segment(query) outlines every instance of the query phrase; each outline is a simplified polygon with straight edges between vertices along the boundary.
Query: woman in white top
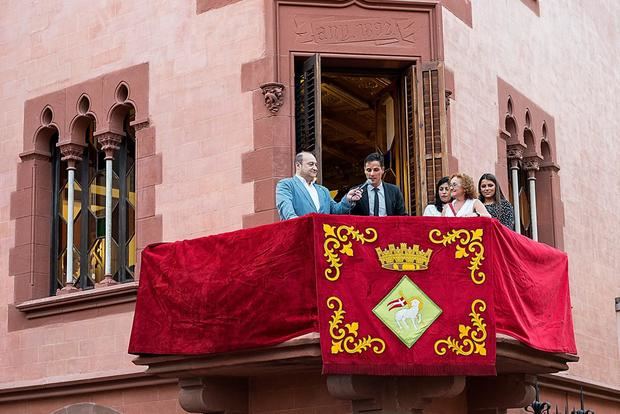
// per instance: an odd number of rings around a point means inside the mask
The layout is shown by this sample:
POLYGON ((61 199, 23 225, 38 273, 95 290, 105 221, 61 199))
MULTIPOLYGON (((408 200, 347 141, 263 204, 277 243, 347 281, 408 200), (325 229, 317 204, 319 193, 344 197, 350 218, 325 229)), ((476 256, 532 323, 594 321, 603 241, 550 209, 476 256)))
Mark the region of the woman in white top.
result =
POLYGON ((454 200, 443 209, 442 216, 447 217, 491 217, 484 205, 477 197, 476 187, 471 177, 463 173, 457 173, 450 176, 450 183, 451 195, 454 200))
POLYGON ((442 211, 451 200, 450 190, 449 185, 449 177, 446 176, 442 178, 437 182, 436 186, 435 195, 435 199, 434 203, 427 206, 424 211, 423 216, 434 216, 438 217, 442 215, 442 211))

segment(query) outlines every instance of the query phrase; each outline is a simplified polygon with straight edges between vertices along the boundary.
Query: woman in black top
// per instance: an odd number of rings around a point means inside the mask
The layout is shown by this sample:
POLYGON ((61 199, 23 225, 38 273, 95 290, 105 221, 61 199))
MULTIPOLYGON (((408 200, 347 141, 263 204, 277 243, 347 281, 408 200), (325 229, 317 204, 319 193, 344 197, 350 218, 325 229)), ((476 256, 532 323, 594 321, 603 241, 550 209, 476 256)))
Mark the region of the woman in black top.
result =
POLYGON ((504 225, 514 231, 515 222, 514 219, 514 211, 512 206, 505 198, 502 192, 496 177, 493 174, 488 173, 481 175, 478 185, 479 197, 492 217, 496 218, 504 225))

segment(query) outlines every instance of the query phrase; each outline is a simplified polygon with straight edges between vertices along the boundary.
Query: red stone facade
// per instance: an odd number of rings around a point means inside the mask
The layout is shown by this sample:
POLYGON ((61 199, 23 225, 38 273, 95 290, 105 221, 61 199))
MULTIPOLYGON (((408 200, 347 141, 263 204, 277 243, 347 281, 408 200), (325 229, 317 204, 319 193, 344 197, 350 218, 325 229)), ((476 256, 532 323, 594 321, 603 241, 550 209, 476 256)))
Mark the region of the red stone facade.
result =
POLYGON ((285 414, 369 412, 462 413, 523 413, 520 407, 532 400, 536 372, 542 399, 563 410, 579 408, 579 388, 583 387, 586 407, 602 414, 620 412, 620 325, 613 299, 620 296, 615 268, 618 257, 613 237, 620 230, 613 218, 620 199, 612 184, 601 179, 617 166, 614 136, 620 125, 609 98, 609 86, 617 83, 612 69, 620 64, 613 47, 615 21, 620 5, 567 5, 541 0, 511 0, 483 3, 467 0, 229 0, 150 3, 94 0, 87 5, 76 2, 36 2, 27 5, 15 0, 4 3, 0 28, 0 207, 0 413, 37 414, 185 413, 192 406, 195 412, 237 412, 285 414), (322 376, 316 340, 260 352, 183 360, 168 358, 135 360, 127 349, 139 279, 139 260, 134 282, 58 296, 50 295, 50 260, 52 203, 50 141, 57 133, 63 156, 78 163, 85 130, 94 122, 94 136, 123 135, 123 119, 131 108, 136 141, 136 232, 138 253, 150 243, 186 239, 278 221, 273 190, 279 179, 292 175, 295 146, 295 61, 317 53, 328 58, 358 60, 375 68, 387 62, 395 67, 441 64, 447 107, 445 118, 445 172, 462 170, 474 176, 494 171, 506 193, 510 158, 519 155, 536 174, 539 239, 569 254, 571 293, 580 362, 532 352, 502 337, 500 379, 398 379, 330 378, 322 376), (350 41, 322 29, 322 22, 345 23, 370 18, 389 33, 369 31, 361 41, 350 41))

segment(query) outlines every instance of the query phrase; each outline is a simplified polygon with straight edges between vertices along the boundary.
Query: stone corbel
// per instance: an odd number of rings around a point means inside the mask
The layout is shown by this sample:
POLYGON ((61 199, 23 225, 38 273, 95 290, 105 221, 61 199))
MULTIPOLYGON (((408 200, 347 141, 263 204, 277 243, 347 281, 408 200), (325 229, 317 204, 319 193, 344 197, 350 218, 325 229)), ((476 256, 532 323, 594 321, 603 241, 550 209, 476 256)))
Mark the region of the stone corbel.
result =
POLYGON ((284 102, 284 85, 280 83, 275 82, 271 82, 260 85, 262 92, 264 96, 264 101, 265 105, 269 111, 273 114, 277 113, 284 102))
POLYGON ((192 413, 215 414, 248 414, 248 385, 246 379, 205 377, 206 378, 197 378, 179 379, 180 390, 179 395, 179 402, 182 408, 188 412, 192 413))
POLYGON ((376 377, 345 375, 333 375, 327 377, 327 386, 330 394, 336 398, 351 401, 353 414, 364 413, 385 414, 410 413, 422 414, 425 407, 435 398, 450 398, 462 393, 465 387, 465 378, 453 376, 449 377, 376 377))
POLYGON ((534 401, 535 395, 535 387, 536 377, 532 375, 522 374, 510 374, 508 375, 500 375, 496 377, 472 377, 468 378, 467 396, 468 400, 469 413, 481 414, 494 413, 501 413, 510 408, 522 408, 534 401))

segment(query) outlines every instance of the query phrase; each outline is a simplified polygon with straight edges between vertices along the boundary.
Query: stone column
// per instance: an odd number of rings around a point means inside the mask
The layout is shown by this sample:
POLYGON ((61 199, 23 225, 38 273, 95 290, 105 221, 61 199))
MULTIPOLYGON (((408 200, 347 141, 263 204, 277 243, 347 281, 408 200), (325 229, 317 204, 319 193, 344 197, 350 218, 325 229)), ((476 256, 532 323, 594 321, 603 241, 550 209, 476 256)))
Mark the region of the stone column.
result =
POLYGON ((526 172, 527 170, 528 178, 528 183, 530 199, 530 211, 532 231, 532 239, 538 242, 538 228, 537 217, 536 194, 536 173, 539 169, 541 159, 537 157, 528 157, 523 160, 523 167, 526 172))
POLYGON ((62 161, 67 161, 67 173, 68 177, 67 184, 68 195, 67 206, 67 214, 66 265, 65 286, 61 289, 57 289, 57 295, 61 295, 80 290, 74 286, 73 275, 73 235, 74 231, 73 227, 74 215, 74 197, 75 173, 76 163, 82 161, 82 154, 84 150, 84 146, 76 144, 69 143, 67 144, 59 145, 62 161))
POLYGON ((512 187, 513 201, 515 224, 515 231, 519 234, 521 231, 521 224, 519 196, 519 184, 518 180, 519 164, 522 159, 525 148, 522 144, 514 144, 507 147, 507 157, 510 163, 512 187))
POLYGON ((123 135, 112 132, 106 132, 96 137, 105 154, 106 168, 105 215, 105 257, 104 266, 105 276, 104 280, 99 283, 98 286, 110 286, 118 283, 113 280, 111 264, 112 242, 112 188, 113 166, 114 152, 118 150, 123 139, 123 135))

